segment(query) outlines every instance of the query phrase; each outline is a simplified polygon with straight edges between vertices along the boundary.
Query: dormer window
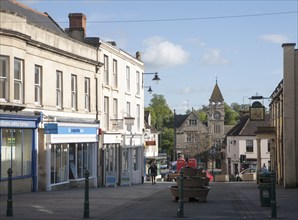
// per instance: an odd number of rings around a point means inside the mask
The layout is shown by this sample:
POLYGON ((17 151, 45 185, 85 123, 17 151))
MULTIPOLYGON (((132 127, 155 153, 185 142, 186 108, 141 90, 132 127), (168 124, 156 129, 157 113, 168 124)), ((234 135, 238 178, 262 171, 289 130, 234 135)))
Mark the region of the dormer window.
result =
POLYGON ((193 119, 190 119, 189 121, 189 125, 197 125, 197 120, 193 119))

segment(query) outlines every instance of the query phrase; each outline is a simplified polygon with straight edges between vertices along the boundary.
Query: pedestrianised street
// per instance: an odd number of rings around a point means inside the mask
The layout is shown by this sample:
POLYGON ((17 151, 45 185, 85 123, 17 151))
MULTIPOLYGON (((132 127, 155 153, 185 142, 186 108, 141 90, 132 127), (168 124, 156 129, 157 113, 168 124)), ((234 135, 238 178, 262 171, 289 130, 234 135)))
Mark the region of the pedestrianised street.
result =
MULTIPOLYGON (((175 184, 171 182, 159 182, 156 184, 147 183, 123 187, 90 188, 89 195, 89 219, 113 219, 117 220, 146 219, 180 219, 177 215, 179 204, 177 201, 173 201, 169 187, 175 184)), ((183 209, 184 213, 183 218, 188 219, 267 219, 271 218, 271 207, 261 207, 258 185, 254 182, 229 182, 225 183, 213 182, 209 184, 211 188, 206 202, 191 201, 183 203, 183 209)), ((84 188, 77 188, 65 190, 48 192, 24 193, 17 193, 13 195, 13 216, 5 217, 7 196, 5 195, 1 196, 1 208, 0 217, 2 220, 7 219, 44 219, 84 219, 84 188)), ((287 189, 277 186, 276 192, 277 210, 277 218, 282 219, 297 219, 298 213, 297 205, 298 203, 298 189, 287 189)))

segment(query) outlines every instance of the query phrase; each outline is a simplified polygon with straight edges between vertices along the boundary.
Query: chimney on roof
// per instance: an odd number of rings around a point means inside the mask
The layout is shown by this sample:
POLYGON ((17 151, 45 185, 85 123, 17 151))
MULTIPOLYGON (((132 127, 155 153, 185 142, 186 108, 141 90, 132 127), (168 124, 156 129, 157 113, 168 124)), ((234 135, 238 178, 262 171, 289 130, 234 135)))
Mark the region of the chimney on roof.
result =
POLYGON ((85 39, 86 33, 86 20, 87 20, 86 16, 82 13, 70 13, 68 17, 69 17, 69 27, 66 31, 74 38, 78 40, 82 41, 85 39))
POLYGON ((140 61, 141 61, 141 52, 137 51, 136 54, 136 59, 140 61))

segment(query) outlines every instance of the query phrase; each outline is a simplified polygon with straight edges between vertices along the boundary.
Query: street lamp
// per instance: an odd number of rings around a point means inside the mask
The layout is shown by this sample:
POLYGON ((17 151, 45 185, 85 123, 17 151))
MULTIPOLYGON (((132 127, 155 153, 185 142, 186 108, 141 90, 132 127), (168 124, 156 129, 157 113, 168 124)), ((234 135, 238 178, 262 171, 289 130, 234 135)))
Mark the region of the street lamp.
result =
POLYGON ((151 87, 152 86, 146 86, 143 88, 148 88, 147 92, 149 92, 151 94, 153 91, 151 87))
POLYGON ((157 72, 153 72, 155 73, 143 73, 144 75, 147 74, 154 74, 154 76, 152 80, 157 82, 155 83, 158 83, 161 79, 159 77, 157 72))

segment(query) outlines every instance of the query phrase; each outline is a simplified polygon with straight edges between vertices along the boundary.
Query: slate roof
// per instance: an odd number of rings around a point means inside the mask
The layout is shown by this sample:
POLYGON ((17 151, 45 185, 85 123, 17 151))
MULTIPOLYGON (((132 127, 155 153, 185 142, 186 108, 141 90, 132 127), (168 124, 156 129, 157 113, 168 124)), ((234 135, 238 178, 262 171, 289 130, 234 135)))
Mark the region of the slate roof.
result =
POLYGON ((63 36, 65 37, 69 37, 70 36, 46 13, 42 13, 35 10, 16 1, 12 0, 0 0, 0 10, 7 11, 12 13, 16 13, 16 14, 27 18, 28 22, 34 24, 34 25, 63 36))
POLYGON ((222 95, 218 85, 216 81, 216 83, 214 87, 213 91, 209 100, 211 102, 215 102, 215 103, 219 102, 223 102, 224 100, 223 96, 222 95))
POLYGON ((179 128, 188 117, 189 115, 190 114, 184 115, 178 114, 180 115, 175 115, 174 118, 175 116, 174 120, 174 124, 175 128, 179 128))
POLYGON ((265 121, 251 121, 249 115, 244 115, 240 120, 227 134, 227 136, 256 136, 255 132, 257 131, 257 127, 270 126, 269 119, 269 117, 267 116, 265 117, 265 121))

